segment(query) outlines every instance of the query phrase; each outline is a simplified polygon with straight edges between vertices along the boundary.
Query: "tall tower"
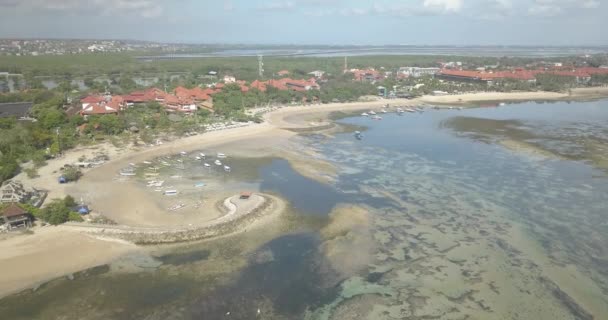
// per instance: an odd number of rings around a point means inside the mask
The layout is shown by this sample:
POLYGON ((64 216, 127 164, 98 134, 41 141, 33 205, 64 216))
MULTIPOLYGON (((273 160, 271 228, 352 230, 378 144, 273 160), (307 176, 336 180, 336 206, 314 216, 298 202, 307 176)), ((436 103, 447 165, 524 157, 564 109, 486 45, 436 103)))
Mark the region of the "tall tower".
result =
POLYGON ((263 65, 264 67, 263 59, 263 55, 258 55, 258 67, 259 77, 262 78, 263 78, 263 71, 264 73, 263 65))
POLYGON ((344 71, 345 73, 348 69, 348 58, 346 55, 344 58, 344 71))

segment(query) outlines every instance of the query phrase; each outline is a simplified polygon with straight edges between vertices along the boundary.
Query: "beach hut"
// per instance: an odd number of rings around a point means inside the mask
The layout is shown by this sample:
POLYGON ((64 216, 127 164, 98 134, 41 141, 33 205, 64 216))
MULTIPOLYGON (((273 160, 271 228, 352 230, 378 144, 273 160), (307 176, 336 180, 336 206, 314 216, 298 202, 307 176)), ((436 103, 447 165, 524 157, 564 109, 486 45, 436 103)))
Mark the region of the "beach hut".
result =
POLYGON ((28 228, 32 226, 33 218, 29 212, 25 210, 15 203, 12 203, 2 211, 0 216, 4 221, 7 225, 8 230, 15 228, 23 227, 28 228))

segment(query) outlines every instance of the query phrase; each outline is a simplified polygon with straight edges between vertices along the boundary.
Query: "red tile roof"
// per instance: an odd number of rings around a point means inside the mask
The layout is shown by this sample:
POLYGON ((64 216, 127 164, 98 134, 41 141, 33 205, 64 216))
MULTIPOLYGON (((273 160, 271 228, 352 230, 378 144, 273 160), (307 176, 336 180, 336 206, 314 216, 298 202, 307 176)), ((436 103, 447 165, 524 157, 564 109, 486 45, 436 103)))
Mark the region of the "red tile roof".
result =
POLYGON ((29 213, 16 204, 12 203, 2 211, 2 215, 8 218, 18 216, 22 215, 27 214, 29 213))
POLYGON ((114 107, 109 104, 103 103, 98 103, 94 104, 91 104, 84 108, 81 112, 82 115, 95 115, 114 114, 118 114, 119 108, 114 107))
POLYGON ((182 99, 191 99, 197 101, 203 101, 208 100, 212 97, 209 96, 214 92, 208 92, 209 88, 204 90, 199 87, 196 87, 192 89, 188 89, 183 87, 177 87, 174 91, 176 96, 182 99))

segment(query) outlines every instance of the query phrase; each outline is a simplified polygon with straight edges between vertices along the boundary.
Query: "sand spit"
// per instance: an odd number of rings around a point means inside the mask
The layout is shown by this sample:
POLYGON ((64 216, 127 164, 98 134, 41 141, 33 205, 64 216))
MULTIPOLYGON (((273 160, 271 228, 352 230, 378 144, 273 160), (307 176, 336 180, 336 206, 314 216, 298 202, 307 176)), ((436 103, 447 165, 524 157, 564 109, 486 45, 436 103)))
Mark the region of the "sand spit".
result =
POLYGON ((226 214, 206 224, 189 226, 159 227, 154 228, 149 227, 110 226, 79 223, 67 223, 66 227, 89 234, 122 239, 139 245, 185 242, 213 238, 228 235, 242 230, 264 215, 276 212, 278 208, 285 208, 281 199, 268 195, 255 194, 248 200, 240 200, 238 195, 226 199, 222 204, 226 209, 226 214))

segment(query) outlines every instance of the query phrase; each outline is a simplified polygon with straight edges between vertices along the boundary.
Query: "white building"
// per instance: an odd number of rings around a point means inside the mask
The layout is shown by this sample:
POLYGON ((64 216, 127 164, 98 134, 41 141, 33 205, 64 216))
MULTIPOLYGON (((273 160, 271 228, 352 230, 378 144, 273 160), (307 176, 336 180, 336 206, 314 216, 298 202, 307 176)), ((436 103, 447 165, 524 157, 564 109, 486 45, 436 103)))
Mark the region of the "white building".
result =
POLYGON ((236 78, 233 76, 225 75, 223 79, 226 84, 234 83, 236 82, 236 78))
POLYGON ((439 69, 441 68, 432 67, 428 68, 414 67, 402 67, 399 69, 399 73, 405 74, 405 75, 413 77, 420 77, 424 75, 433 75, 441 70, 439 69))
POLYGON ((307 74, 314 76, 316 78, 321 78, 323 77, 325 73, 324 71, 316 70, 314 71, 313 71, 307 74))

